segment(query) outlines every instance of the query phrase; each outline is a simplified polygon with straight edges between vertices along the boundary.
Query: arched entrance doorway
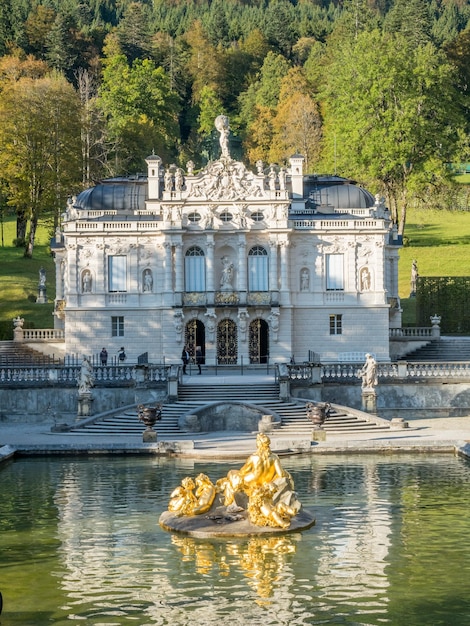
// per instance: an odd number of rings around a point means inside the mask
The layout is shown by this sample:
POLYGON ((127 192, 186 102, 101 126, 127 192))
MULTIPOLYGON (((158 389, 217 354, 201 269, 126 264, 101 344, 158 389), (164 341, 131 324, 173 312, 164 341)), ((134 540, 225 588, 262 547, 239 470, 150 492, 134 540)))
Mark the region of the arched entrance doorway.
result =
POLYGON ((222 319, 218 325, 217 330, 217 361, 219 365, 232 365, 237 364, 238 356, 237 326, 235 322, 229 319, 222 319))
POLYGON ((249 353, 250 363, 257 364, 267 363, 269 355, 269 329, 268 324, 265 320, 258 318, 250 322, 249 329, 249 353))
POLYGON ((201 321, 194 318, 187 323, 185 329, 185 343, 188 348, 191 359, 195 359, 196 346, 200 346, 202 354, 202 364, 205 364, 205 326, 201 321))

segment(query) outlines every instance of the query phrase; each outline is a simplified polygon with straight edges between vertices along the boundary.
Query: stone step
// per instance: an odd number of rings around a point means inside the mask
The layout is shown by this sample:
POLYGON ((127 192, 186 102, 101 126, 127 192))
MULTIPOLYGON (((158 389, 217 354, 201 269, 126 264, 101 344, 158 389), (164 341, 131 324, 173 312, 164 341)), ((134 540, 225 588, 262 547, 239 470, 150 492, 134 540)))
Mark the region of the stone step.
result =
POLYGON ((62 363, 62 359, 55 357, 45 355, 39 351, 35 350, 24 344, 12 341, 0 341, 0 366, 18 367, 36 365, 45 365, 58 364, 62 363))
POLYGON ((263 400, 279 400, 279 387, 277 384, 255 385, 181 385, 178 392, 178 401, 193 400, 199 400, 207 402, 229 399, 233 401, 239 400, 249 402, 255 402, 259 403, 263 400))
POLYGON ((453 362, 466 361, 470 361, 470 343, 469 338, 461 338, 455 339, 443 338, 440 340, 434 340, 428 344, 409 353, 401 358, 401 360, 412 361, 448 361, 453 362))
MULTIPOLYGON (((278 385, 227 385, 218 386, 204 385, 180 385, 179 399, 176 403, 162 405, 162 418, 154 427, 158 434, 170 438, 182 434, 178 425, 179 417, 213 402, 245 402, 261 406, 267 414, 273 413, 281 417, 281 427, 275 432, 291 435, 311 436, 313 424, 307 416, 306 401, 280 402, 278 385)), ((78 426, 73 432, 85 434, 141 434, 145 429, 144 425, 138 420, 137 409, 120 412, 83 427, 78 426)), ((324 430, 332 432, 347 432, 389 429, 389 424, 384 420, 378 424, 371 422, 355 413, 349 413, 341 407, 333 408, 329 418, 324 425, 324 430)))

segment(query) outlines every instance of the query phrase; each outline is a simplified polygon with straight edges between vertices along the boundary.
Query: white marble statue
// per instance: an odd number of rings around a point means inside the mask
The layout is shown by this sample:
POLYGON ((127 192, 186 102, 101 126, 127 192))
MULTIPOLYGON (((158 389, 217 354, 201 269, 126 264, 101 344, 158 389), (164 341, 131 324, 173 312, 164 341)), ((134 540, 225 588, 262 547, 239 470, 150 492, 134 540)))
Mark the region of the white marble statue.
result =
POLYGON ((230 134, 229 118, 224 115, 219 115, 215 120, 215 126, 220 134, 219 141, 221 149, 221 156, 228 159, 230 158, 229 149, 229 132, 230 134))
POLYGON ((371 354, 367 353, 366 355, 366 360, 363 366, 358 375, 362 378, 362 389, 373 389, 378 383, 378 373, 377 362, 371 354))
POLYGON ((229 258, 225 254, 221 260, 223 267, 220 283, 222 290, 232 290, 232 285, 234 266, 231 262, 229 258))
POLYGON ((81 365, 78 382, 79 392, 80 394, 89 393, 94 384, 93 367, 88 357, 84 356, 81 365))

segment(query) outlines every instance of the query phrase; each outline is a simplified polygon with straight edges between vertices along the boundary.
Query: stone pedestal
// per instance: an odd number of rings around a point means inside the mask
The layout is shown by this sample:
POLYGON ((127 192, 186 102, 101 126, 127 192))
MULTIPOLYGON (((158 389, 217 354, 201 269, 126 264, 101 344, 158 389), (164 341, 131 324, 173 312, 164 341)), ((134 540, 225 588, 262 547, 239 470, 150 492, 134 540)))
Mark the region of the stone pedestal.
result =
POLYGON ((36 301, 36 303, 43 303, 41 304, 47 303, 46 288, 46 287, 42 285, 38 286, 38 295, 36 301))
POLYGON ((314 427, 312 433, 312 441, 320 442, 321 441, 326 441, 326 432, 323 428, 319 427, 314 427))
POLYGON ((146 429, 143 433, 143 438, 142 436, 143 443, 152 443, 157 442, 157 433, 155 430, 151 429, 146 429))
POLYGON ((391 427, 393 430, 402 429, 408 428, 409 424, 409 423, 402 418, 392 418, 391 423, 391 427))
POLYGON ((93 399, 91 392, 83 393, 78 396, 78 404, 77 419, 84 417, 90 417, 93 413, 92 409, 93 399))
POLYGON ((261 433, 270 433, 273 429, 274 428, 273 423, 273 416, 271 415, 263 415, 261 419, 258 423, 258 431, 261 433))
POLYGON ((377 413, 377 393, 372 389, 363 388, 362 393, 362 410, 368 413, 375 414, 377 413))

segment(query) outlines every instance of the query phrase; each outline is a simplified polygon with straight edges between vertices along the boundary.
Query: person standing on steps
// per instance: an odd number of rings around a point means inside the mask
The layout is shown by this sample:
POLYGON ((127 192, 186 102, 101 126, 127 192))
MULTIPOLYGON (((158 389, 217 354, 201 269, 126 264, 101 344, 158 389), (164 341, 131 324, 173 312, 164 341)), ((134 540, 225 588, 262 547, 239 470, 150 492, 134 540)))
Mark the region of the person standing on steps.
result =
POLYGON ((127 357, 125 352, 125 348, 123 347, 121 347, 118 353, 118 357, 119 363, 123 365, 127 357))
POLYGON ((182 352, 181 358, 183 365, 183 374, 186 375, 186 371, 187 365, 189 362, 190 357, 189 352, 186 345, 185 345, 182 352))
POLYGON ((196 363, 198 367, 198 374, 202 373, 201 369, 201 365, 203 361, 203 357, 201 348, 200 346, 196 346, 195 355, 196 363))

